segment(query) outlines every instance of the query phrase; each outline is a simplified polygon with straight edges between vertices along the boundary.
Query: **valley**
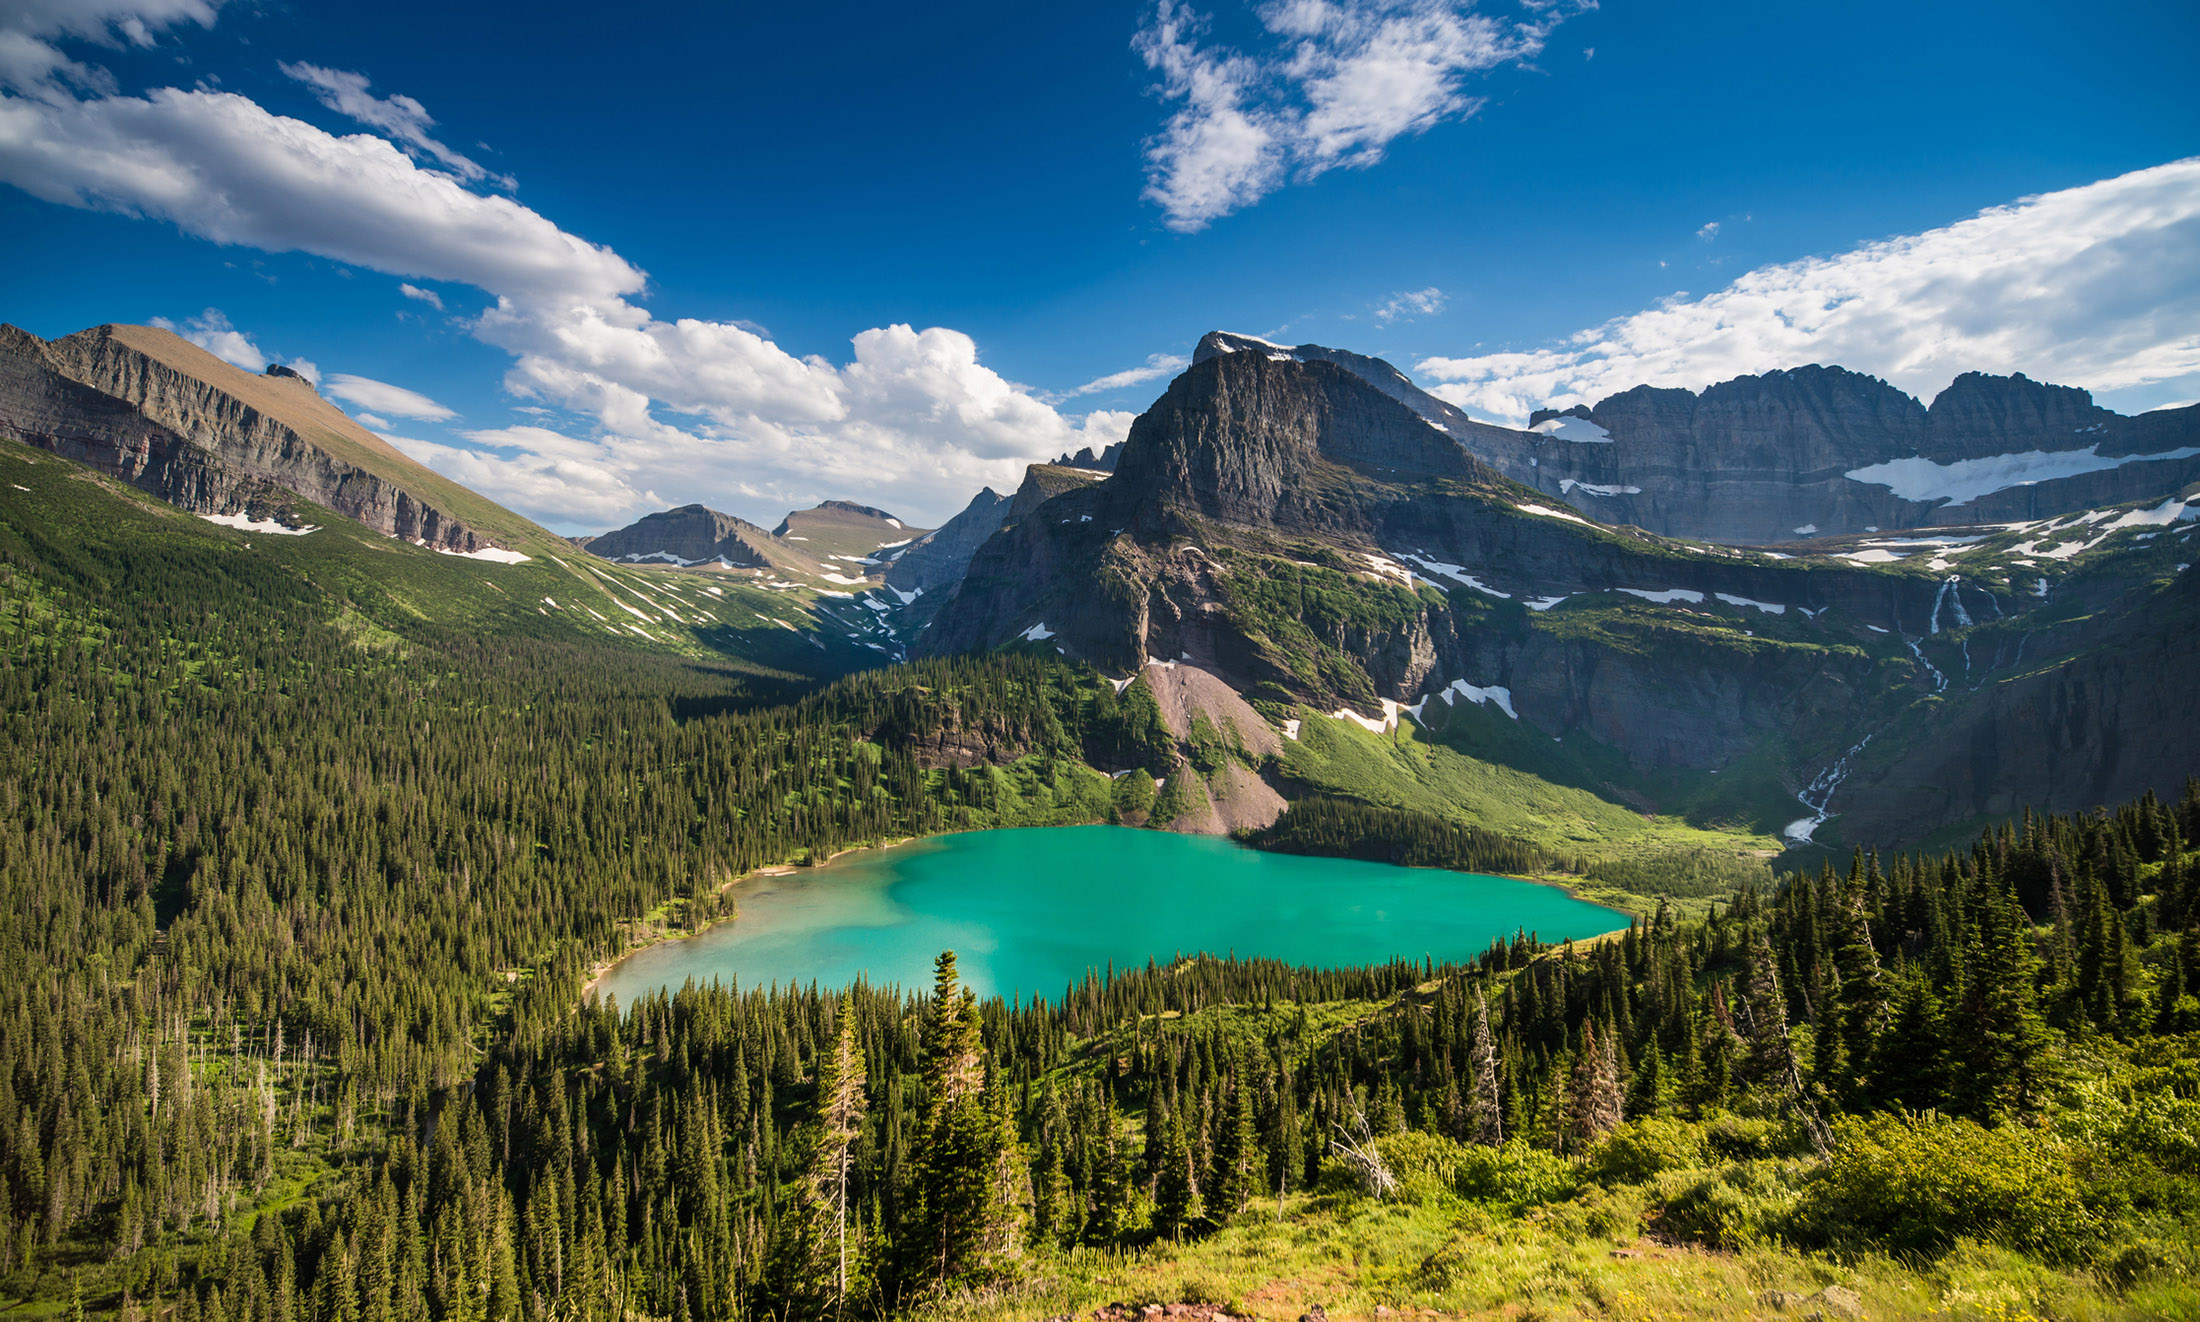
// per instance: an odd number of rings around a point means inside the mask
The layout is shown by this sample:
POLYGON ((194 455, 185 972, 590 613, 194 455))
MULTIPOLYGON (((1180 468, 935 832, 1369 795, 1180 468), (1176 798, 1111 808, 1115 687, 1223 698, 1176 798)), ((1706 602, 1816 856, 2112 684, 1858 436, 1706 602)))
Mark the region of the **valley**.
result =
POLYGON ((359 447, 301 381, 236 377, 131 331, 98 337, 116 395, 57 382, 84 351, 22 346, 0 419, 0 716, 9 732, 0 837, 10 1020, 1 1030, 0 1281, 26 1312, 328 1322, 425 1306, 429 1317, 718 1319, 821 1310, 818 1114, 860 1058, 851 1295, 898 1316, 1011 1318, 1170 1304, 1265 1318, 1415 1308, 1496 1317, 1527 1296, 1571 1315, 1727 1316, 1771 1298, 1860 1302, 1875 1316, 2149 1316, 2190 1302, 2190 1086, 2200 805, 2190 784, 2193 488, 2008 520, 1748 544, 1602 523, 1510 477, 1335 361, 1218 350, 1184 371, 1109 453, 1063 456, 931 531, 876 507, 826 500, 769 528, 690 504, 592 538, 565 538, 359 447), (907 1245, 946 1233, 946 1264, 907 1245))

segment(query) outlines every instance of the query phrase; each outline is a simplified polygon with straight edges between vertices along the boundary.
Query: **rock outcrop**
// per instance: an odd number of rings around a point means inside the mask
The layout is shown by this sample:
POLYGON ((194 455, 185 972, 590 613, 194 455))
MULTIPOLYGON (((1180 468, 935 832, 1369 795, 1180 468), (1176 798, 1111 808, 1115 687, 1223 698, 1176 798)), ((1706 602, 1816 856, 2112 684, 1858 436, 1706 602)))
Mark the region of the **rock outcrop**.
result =
POLYGON ((0 327, 0 434, 68 455, 197 514, 268 513, 298 496, 390 536, 450 551, 469 552, 550 537, 547 533, 407 458, 327 402, 296 372, 257 375, 235 367, 161 329, 110 324, 49 342, 13 327, 0 327))
POLYGON ((722 564, 733 567, 772 568, 780 551, 772 534, 749 522, 695 503, 646 516, 627 527, 592 537, 574 539, 579 546, 602 558, 632 562, 654 561, 682 565, 722 564))
POLYGON ((1224 356, 1335 364, 1397 401, 1505 476, 1556 498, 1600 522, 1734 544, 1768 544, 1889 529, 2031 520, 2167 494, 2200 477, 2200 405, 2126 417, 2096 406, 2086 391, 2014 377, 1964 374, 1927 406, 1879 379, 1835 367, 1810 366, 1723 381, 1702 392, 1638 386, 1590 406, 1538 411, 1523 430, 1481 422, 1420 388, 1385 361, 1317 345, 1283 346, 1216 332, 1201 339, 1194 363, 1224 356))
POLYGON ((974 551, 1002 527, 1010 499, 987 487, 982 489, 961 512, 893 558, 886 572, 886 583, 904 595, 921 593, 952 585, 960 580, 974 551))
MULTIPOLYGON (((1487 702, 1540 739, 1616 753, 1641 775, 1775 767, 1802 793, 1875 738, 1873 757, 1897 755, 1904 731, 1929 718, 1974 745, 1992 727, 1997 761, 2038 757, 2032 706, 1987 710, 1969 696, 1996 684, 2012 704, 2032 633, 2034 661, 2096 646, 2090 616, 2048 602, 2045 583, 2020 571, 2044 552, 2011 546, 1971 567, 1954 541, 1907 560, 1888 550, 1805 556, 1702 546, 1594 523, 1476 459, 1392 392, 1333 360, 1242 348, 1205 354, 1133 426, 1112 477, 1056 494, 985 541, 912 650, 938 655, 1033 640, 1115 675, 1154 674, 1157 660, 1269 707, 1381 720, 1445 693, 1463 706, 1487 702)), ((2183 753, 2170 748, 2184 708, 2133 690, 2108 707, 2097 686, 2070 680, 2062 699, 2039 698, 2067 733, 2089 721, 2145 751, 2092 750, 2082 762, 2110 767, 2114 785, 2088 782, 2086 804, 2135 795, 2183 753)), ((1898 430, 1930 438, 1928 411, 1849 375, 1817 372, 1803 382, 1719 392, 1713 402, 1734 418, 1792 418, 1790 390, 1801 390, 1822 433, 1898 430)), ((1882 839, 1891 820, 1928 829, 1970 819, 2047 771, 2001 772, 1987 766, 1950 793, 1845 800, 1848 838, 1882 839)), ((2005 437, 2071 420, 2072 394, 2042 390, 2017 412, 1992 415, 2005 437)), ((2152 591, 2151 560, 2072 589, 2105 600, 2152 591)), ((1701 410, 1685 392, 1647 392, 1627 407, 1693 419, 1701 410)), ((2167 623, 2153 654, 2159 668, 2200 629, 2167 623)), ((2183 519, 2178 505, 2132 514, 2130 536, 2183 519)), ((2041 781, 2039 802, 2069 809, 2075 784, 2041 781)))

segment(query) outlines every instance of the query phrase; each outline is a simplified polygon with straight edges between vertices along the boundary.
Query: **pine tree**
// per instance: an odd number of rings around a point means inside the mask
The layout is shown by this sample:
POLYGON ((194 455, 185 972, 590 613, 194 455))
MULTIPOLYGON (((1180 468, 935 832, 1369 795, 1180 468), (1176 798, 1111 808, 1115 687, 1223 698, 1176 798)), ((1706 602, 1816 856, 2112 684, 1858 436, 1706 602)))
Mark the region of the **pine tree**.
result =
POLYGON ((1471 1050, 1472 1054, 1471 1066, 1473 1082, 1473 1141, 1488 1146, 1499 1146, 1505 1138, 1505 1106, 1500 1091, 1498 1065, 1494 1041, 1491 1033, 1485 995, 1477 988, 1471 1050))
POLYGON ((1217 1148, 1215 1195, 1212 1209, 1218 1220, 1238 1214, 1262 1193, 1268 1165, 1267 1154, 1262 1150, 1254 1122, 1250 1084, 1241 1079, 1232 1086, 1220 1144, 1217 1148))
POLYGON ((776 1291, 786 1308, 805 1316, 841 1316, 854 1287, 861 1282, 863 1259, 860 1232, 851 1246, 854 1146, 861 1134, 866 1110, 867 1061, 857 1038, 857 1017, 853 995, 847 993, 839 1000, 838 1029, 832 1047, 819 1055, 813 1122, 803 1174, 794 1191, 794 1208, 780 1223, 781 1240, 775 1265, 776 1291))
POLYGON ((1961 1030, 1950 1034, 1949 1053, 1954 1085, 1949 1099, 1960 1111, 1983 1118, 2028 1107, 2040 1092, 2047 1034, 2034 983, 2038 962, 2030 946, 2029 928, 2008 889, 1982 869, 1969 909, 1970 927, 1960 958, 1961 982, 1953 1019, 1961 1030))
POLYGON ((1611 1027, 1600 1037, 1593 1023, 1583 1023, 1581 1047, 1576 1059, 1568 1099, 1568 1110, 1564 1145, 1568 1151, 1582 1152, 1604 1134, 1619 1126, 1623 1119, 1623 1105, 1617 1065, 1617 1051, 1611 1027))
POLYGON ((1201 1218, 1203 1209, 1193 1156, 1181 1119, 1173 1115, 1165 1119, 1166 1129, 1161 1138, 1159 1164, 1155 1182, 1154 1220, 1156 1230, 1166 1236, 1175 1237, 1182 1234, 1201 1218))

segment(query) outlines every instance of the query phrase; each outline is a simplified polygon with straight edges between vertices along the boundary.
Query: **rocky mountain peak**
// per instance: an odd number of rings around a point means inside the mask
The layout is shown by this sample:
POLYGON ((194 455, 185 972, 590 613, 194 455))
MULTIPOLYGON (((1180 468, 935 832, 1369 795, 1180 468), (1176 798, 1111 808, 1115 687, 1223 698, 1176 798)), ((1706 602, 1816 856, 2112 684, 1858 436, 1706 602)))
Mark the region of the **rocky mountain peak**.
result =
POLYGON ((2119 416, 2096 405, 2087 390, 2035 381, 2020 373, 2005 377, 1970 371, 1958 377, 1933 400, 1929 413, 1935 432, 2002 452, 2034 448, 2063 449, 2075 447, 2078 435, 2119 416))
POLYGON ((829 499, 822 502, 815 508, 819 510, 830 510, 862 516, 892 523, 899 523, 897 518, 884 510, 853 502, 835 499, 829 499))
POLYGON ((1133 424, 1115 471, 1126 486, 1213 517, 1249 524, 1284 523, 1316 497, 1326 469, 1341 466, 1408 475, 1467 475, 1479 465, 1416 413, 1349 370, 1330 362, 1220 348, 1173 380, 1164 396, 1133 424))

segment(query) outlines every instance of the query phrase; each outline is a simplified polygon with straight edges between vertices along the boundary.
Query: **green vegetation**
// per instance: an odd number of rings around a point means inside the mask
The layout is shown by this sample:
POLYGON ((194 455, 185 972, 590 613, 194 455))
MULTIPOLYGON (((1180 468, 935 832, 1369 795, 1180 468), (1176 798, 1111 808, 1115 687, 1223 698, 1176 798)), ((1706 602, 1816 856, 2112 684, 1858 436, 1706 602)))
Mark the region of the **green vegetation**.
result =
POLYGON ((1709 829, 1627 808, 1594 793, 1466 754, 1410 723, 1379 735, 1356 725, 1300 708, 1295 714, 1303 719, 1298 740, 1287 742, 1280 772, 1299 793, 1349 797, 1378 805, 1441 817, 1531 844, 1563 859, 1594 859, 1652 852, 1757 849, 1777 851, 1780 842, 1768 836, 1709 829))
POLYGON ((1278 852, 1352 858, 1410 866, 1438 867, 1464 871, 1522 874, 1546 870, 1554 865, 1549 856, 1532 846, 1434 815, 1327 799, 1303 799, 1291 805, 1273 825, 1245 836, 1245 842, 1259 848, 1278 852))
POLYGON ((933 989, 686 989, 619 1008, 580 999, 588 971, 636 932, 711 921, 729 877, 867 842, 950 829, 1101 819, 1140 792, 1099 772, 1173 757, 1149 696, 1043 656, 967 657, 836 678, 748 657, 575 626, 528 599, 625 592, 640 611, 692 586, 552 563, 493 568, 349 536, 245 539, 134 501, 43 460, 0 511, 0 1069, 0 1290, 28 1316, 82 1311, 181 1322, 524 1322, 903 1314, 1026 1317, 1121 1300, 1204 1300, 1271 1317, 1403 1307, 1552 1316, 1707 1316, 1850 1301, 1874 1316, 2194 1316, 2200 1303, 2200 854, 2200 791, 2073 818, 2028 815, 1953 853, 1875 858, 1767 883, 1727 835, 1618 808, 1584 789, 1494 767, 1409 727, 1385 736, 1310 714, 1282 764, 1294 784, 1363 800, 1292 811, 1277 838, 1474 862, 1517 847, 1581 863, 1596 884, 1673 896, 1613 940, 1551 948, 1521 933, 1467 964, 1322 970, 1210 958, 1085 980, 1054 1002, 975 1003, 945 960, 933 989))

